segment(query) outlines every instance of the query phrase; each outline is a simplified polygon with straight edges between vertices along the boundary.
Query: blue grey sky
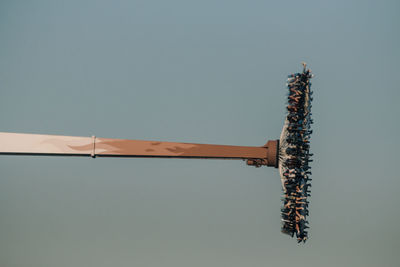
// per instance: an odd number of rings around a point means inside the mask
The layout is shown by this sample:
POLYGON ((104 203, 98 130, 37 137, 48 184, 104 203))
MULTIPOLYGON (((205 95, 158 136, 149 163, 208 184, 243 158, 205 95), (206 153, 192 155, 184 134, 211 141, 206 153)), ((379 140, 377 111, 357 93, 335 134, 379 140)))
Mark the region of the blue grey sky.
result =
POLYGON ((400 234, 398 154, 399 148, 399 112, 396 99, 400 98, 398 80, 400 53, 400 3, 396 1, 176 1, 96 1, 90 0, 14 1, 0 0, 0 131, 85 136, 258 146, 279 137, 285 115, 286 75, 301 70, 301 62, 305 60, 315 74, 313 113, 315 123, 311 146, 314 154, 312 192, 310 208, 310 238, 304 246, 280 232, 281 188, 278 171, 272 168, 252 168, 239 161, 156 159, 125 159, 0 156, 0 267, 133 266, 250 266, 389 266, 397 266, 400 234))

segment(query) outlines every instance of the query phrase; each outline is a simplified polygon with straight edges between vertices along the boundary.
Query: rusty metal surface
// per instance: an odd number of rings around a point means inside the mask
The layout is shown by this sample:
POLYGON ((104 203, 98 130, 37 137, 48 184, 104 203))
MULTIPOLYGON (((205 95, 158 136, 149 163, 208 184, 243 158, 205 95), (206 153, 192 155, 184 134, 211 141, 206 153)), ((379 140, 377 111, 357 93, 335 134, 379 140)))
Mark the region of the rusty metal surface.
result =
POLYGON ((163 142, 153 141, 123 140, 103 138, 96 138, 96 155, 101 156, 110 156, 114 155, 119 156, 127 156, 132 155, 154 157, 199 158, 266 158, 267 152, 265 148, 261 147, 230 146, 224 145, 197 144, 189 143, 163 142))
POLYGON ((0 154, 31 155, 55 155, 116 157, 156 157, 179 158, 197 158, 220 159, 250 159, 247 164, 256 166, 259 165, 276 166, 277 152, 277 141, 269 141, 265 146, 259 147, 204 144, 169 142, 149 141, 135 140, 117 139, 90 137, 79 137, 48 135, 9 133, 0 133, 0 154), (255 161, 258 164, 250 164, 255 161))

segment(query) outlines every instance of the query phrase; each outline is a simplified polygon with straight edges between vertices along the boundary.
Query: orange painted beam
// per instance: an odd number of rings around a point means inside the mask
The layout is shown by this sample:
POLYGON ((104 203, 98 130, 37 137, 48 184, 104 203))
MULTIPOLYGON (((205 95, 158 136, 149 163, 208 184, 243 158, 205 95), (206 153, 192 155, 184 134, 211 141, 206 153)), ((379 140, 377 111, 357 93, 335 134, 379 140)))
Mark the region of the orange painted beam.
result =
POLYGON ((88 137, 78 137, 51 135, 25 134, 17 133, 5 133, 0 132, 0 154, 19 155, 46 155, 108 157, 147 157, 170 158, 197 158, 220 159, 242 159, 261 160, 269 166, 276 165, 276 154, 277 148, 276 141, 269 141, 266 146, 258 147, 203 144, 168 142, 117 139, 88 137))

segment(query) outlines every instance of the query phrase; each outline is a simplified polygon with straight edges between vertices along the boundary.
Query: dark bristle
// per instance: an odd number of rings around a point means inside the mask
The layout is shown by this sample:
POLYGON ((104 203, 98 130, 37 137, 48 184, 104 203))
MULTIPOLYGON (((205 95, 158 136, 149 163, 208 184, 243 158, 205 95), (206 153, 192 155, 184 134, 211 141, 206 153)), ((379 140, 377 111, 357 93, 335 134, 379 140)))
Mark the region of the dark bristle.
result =
POLYGON ((310 80, 312 77, 310 70, 304 65, 304 72, 288 75, 288 87, 289 91, 288 98, 288 112, 284 129, 281 138, 282 147, 280 152, 282 183, 284 191, 282 213, 282 232, 292 236, 296 235, 298 242, 305 242, 308 236, 307 227, 308 222, 305 218, 309 215, 307 198, 310 192, 309 175, 311 175, 309 163, 311 159, 312 154, 309 153, 309 141, 312 131, 309 126, 312 124, 311 115, 311 100, 310 80))

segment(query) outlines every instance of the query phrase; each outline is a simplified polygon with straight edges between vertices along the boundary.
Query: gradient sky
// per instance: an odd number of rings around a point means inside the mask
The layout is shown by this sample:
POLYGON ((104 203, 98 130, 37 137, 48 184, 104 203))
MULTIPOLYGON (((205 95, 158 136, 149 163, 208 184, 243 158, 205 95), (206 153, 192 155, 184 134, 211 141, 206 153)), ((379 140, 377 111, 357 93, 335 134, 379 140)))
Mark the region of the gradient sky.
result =
POLYGON ((89 1, 83 0, 57 1, 12 1, 0 0, 0 131, 65 135, 243 145, 263 145, 267 140, 279 138, 285 115, 286 75, 301 70, 301 61, 307 62, 315 74, 313 114, 315 123, 311 146, 314 154, 312 192, 310 211, 310 238, 304 246, 280 232, 281 188, 278 171, 272 168, 252 168, 239 161, 156 159, 127 159, 0 156, 0 267, 135 266, 230 266, 297 266, 398 266, 399 240, 399 134, 399 91, 400 1, 210 1, 89 1))

